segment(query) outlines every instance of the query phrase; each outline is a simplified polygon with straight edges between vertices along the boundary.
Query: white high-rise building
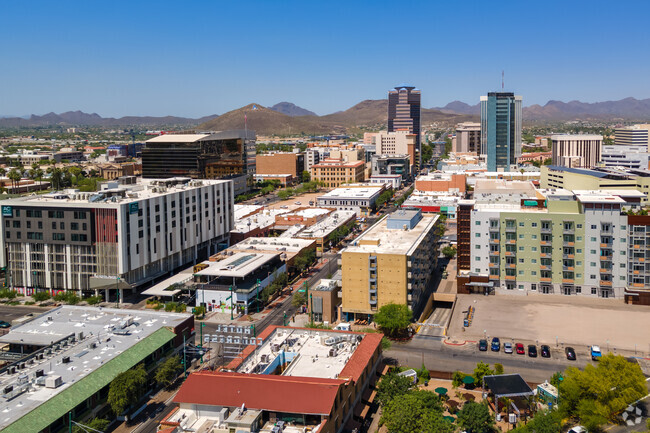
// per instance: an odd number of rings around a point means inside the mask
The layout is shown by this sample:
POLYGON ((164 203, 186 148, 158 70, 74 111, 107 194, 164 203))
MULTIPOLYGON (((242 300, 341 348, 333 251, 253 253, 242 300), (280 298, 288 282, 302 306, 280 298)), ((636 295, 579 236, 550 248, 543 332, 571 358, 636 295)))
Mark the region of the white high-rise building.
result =
POLYGON ((566 134, 556 135, 551 136, 552 146, 552 164, 572 168, 591 168, 596 166, 601 160, 601 152, 603 137, 600 135, 590 134, 592 135, 582 134, 573 135, 566 134))

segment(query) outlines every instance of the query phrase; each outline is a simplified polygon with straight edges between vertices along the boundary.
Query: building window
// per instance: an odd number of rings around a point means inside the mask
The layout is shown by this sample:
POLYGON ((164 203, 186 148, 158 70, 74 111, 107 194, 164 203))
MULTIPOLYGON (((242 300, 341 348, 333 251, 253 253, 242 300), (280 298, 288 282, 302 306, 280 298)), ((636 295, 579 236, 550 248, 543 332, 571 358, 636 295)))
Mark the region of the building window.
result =
POLYGON ((625 251, 623 250, 621 250, 620 253, 620 255, 625 255, 625 251))
MULTIPOLYGON (((13 227, 16 228, 20 228, 21 226, 21 222, 18 220, 13 220, 13 227)), ((9 224, 9 222, 7 219, 7 224, 9 224)))
POLYGON ((582 229, 582 224, 578 224, 576 225, 577 229, 582 229))
POLYGON ((597 293, 597 289, 594 287, 591 288, 591 293, 592 295, 596 295, 597 293))
POLYGON ((531 284, 531 290, 536 291, 537 289, 536 284, 531 284))
POLYGON ((28 232, 27 235, 27 239, 32 240, 42 240, 43 238, 43 233, 37 232, 28 232))
POLYGON ((52 235, 52 239, 56 241, 63 241, 65 240, 65 236, 64 233, 53 233, 52 235))
POLYGON ((524 251, 524 247, 522 246, 520 246, 519 249, 519 251, 524 251))
POLYGON ((538 275, 537 274, 537 271, 531 271, 531 275, 534 276, 538 275))
POLYGON ((71 230, 78 230, 79 228, 79 224, 75 222, 73 222, 70 224, 71 230))
POLYGON ((625 268, 626 266, 626 264, 624 263, 620 263, 620 268, 625 268))
POLYGON ((593 281, 594 280, 596 279, 596 275, 590 275, 590 277, 593 281))
POLYGON ((531 225, 534 229, 535 228, 537 227, 537 222, 532 222, 531 225))
POLYGON ((537 250, 537 248, 538 247, 535 246, 531 247, 531 250, 534 252, 538 251, 537 250))
POLYGON ((627 242, 626 241, 626 238, 620 238, 620 242, 623 243, 627 242))
POLYGON ((475 256, 475 261, 480 261, 481 257, 480 259, 480 256, 475 256))
POLYGON ((64 212, 62 211, 48 211, 48 217, 51 218, 64 218, 64 212))
POLYGON ((475 272, 478 273, 482 272, 481 271, 481 269, 479 268, 475 268, 475 272))
POLYGON ((594 267, 598 264, 596 262, 590 262, 590 266, 594 267))
POLYGON ((598 241, 597 240, 597 238, 595 237, 591 237, 591 241, 594 242, 598 241))
POLYGON ((475 224, 476 225, 478 226, 482 224, 481 223, 480 221, 476 221, 475 224))
POLYGON ((596 254, 597 253, 596 250, 592 250, 594 249, 590 250, 590 254, 596 254))
POLYGON ((582 252, 582 249, 576 249, 576 253, 579 254, 583 253, 582 252))
POLYGON ((532 237, 533 240, 537 239, 537 235, 535 234, 533 234, 532 237))
POLYGON ((475 237, 479 238, 480 237, 480 233, 476 233, 475 236, 475 237))
POLYGON ((597 228, 597 226, 595 225, 591 225, 591 229, 594 230, 598 229, 597 228))
POLYGON ((481 246, 479 245, 475 245, 475 249, 477 249, 477 250, 481 248, 481 246))

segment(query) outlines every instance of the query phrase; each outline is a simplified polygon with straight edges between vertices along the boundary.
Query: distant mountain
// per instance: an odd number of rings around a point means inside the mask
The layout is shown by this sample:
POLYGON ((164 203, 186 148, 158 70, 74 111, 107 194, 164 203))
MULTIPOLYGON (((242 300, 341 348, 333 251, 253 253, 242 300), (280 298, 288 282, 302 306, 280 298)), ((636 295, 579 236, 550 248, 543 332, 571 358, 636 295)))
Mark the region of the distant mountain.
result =
MULTIPOLYGON (((611 119, 644 120, 650 119, 650 99, 637 100, 631 96, 622 100, 591 103, 576 101, 565 102, 553 100, 549 101, 543 106, 537 104, 522 108, 523 121, 561 121, 597 119, 604 120, 611 119)), ((480 115, 480 104, 470 105, 460 101, 454 101, 438 109, 445 113, 480 115)))
POLYGON ((444 113, 468 114, 469 115, 480 115, 480 104, 470 105, 460 101, 454 101, 449 103, 443 107, 438 109, 444 113))
POLYGON ((217 115, 206 116, 198 119, 194 119, 174 116, 155 117, 149 116, 129 116, 118 118, 104 118, 95 113, 90 114, 79 111, 70 111, 65 113, 57 114, 52 112, 41 116, 36 115, 32 115, 26 118, 19 117, 5 118, 0 118, 0 127, 27 127, 50 126, 60 125, 63 126, 91 126, 114 127, 141 126, 155 127, 158 126, 194 126, 215 118, 217 115))
POLYGON ((276 111, 293 117, 298 116, 318 116, 313 112, 308 110, 289 102, 281 102, 276 104, 269 108, 274 111, 276 111))

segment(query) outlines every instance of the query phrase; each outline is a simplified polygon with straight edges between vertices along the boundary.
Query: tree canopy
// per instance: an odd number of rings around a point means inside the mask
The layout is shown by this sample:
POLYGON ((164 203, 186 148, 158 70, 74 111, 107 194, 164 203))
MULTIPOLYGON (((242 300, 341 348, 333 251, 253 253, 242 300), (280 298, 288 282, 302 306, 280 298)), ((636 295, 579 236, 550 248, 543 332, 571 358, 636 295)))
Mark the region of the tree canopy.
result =
POLYGON ((538 411, 532 419, 528 423, 513 430, 513 433, 556 433, 561 431, 562 423, 562 418, 560 414, 556 409, 552 411, 538 411))
POLYGON ((466 401, 457 416, 457 424, 469 433, 487 433, 493 431, 495 422, 486 403, 477 403, 473 401, 466 401))
POLYGON ((390 303, 381 307, 374 317, 375 321, 388 336, 394 336, 405 330, 410 325, 412 318, 412 311, 404 304, 398 304, 390 303))
POLYGON ((380 382, 377 389, 377 400, 382 406, 386 405, 396 397, 406 393, 413 385, 412 379, 408 377, 399 375, 395 372, 390 372, 383 377, 380 382))
POLYGON ((158 384, 164 386, 168 386, 176 379, 177 375, 181 369, 180 359, 179 356, 172 356, 157 368, 154 378, 158 384))
POLYGON ((130 406, 138 402, 140 398, 146 390, 147 380, 147 374, 142 363, 135 368, 126 371, 116 376, 111 383, 109 387, 108 402, 114 413, 118 415, 124 412, 130 406))
POLYGON ((432 433, 452 433, 454 430, 454 426, 442 417, 442 406, 438 396, 429 391, 419 390, 413 390, 397 396, 392 399, 383 407, 382 412, 381 423, 387 425, 389 432, 412 433, 419 433, 423 432, 432 433))
POLYGON ((447 246, 442 249, 442 251, 443 255, 448 259, 449 259, 453 258, 456 254, 457 251, 455 247, 451 246, 447 246))
POLYGON ((560 410, 564 416, 574 416, 580 419, 581 423, 590 431, 595 429, 613 419, 616 414, 622 411, 631 403, 644 396, 647 392, 645 384, 645 378, 638 364, 629 362, 623 357, 619 355, 607 354, 600 359, 596 366, 589 364, 582 371, 573 367, 566 370, 559 387, 560 399, 560 410))

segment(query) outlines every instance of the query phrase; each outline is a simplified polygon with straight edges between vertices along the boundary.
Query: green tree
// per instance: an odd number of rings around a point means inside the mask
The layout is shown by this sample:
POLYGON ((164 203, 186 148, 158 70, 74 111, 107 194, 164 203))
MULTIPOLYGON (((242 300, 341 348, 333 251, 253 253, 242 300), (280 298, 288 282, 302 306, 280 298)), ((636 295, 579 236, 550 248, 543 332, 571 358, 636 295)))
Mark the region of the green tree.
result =
MULTIPOLYGON (((107 419, 95 418, 90 421, 81 423, 78 423, 97 431, 105 431, 110 423, 107 419)), ((72 433, 87 433, 89 430, 73 424, 72 429, 72 433)))
POLYGON ((302 174, 302 182, 305 183, 310 182, 311 180, 311 176, 309 172, 310 171, 303 171, 302 174))
POLYGON ((442 249, 442 251, 443 255, 448 259, 452 259, 456 254, 457 251, 455 247, 451 246, 447 246, 442 249))
POLYGON ((306 298, 305 294, 301 292, 296 292, 298 293, 295 293, 292 300, 292 304, 294 307, 298 307, 305 304, 306 302, 306 298))
POLYGON ((58 168, 54 168, 51 172, 51 177, 52 189, 56 191, 57 191, 61 188, 63 181, 63 174, 62 170, 58 168))
POLYGON ((432 433, 450 433, 454 431, 454 426, 442 417, 442 406, 438 397, 433 392, 421 390, 419 391, 412 391, 397 396, 384 406, 382 410, 381 424, 385 424, 390 432, 411 433, 419 433, 423 432, 432 433))
POLYGON ((642 397, 647 393, 644 376, 638 364, 632 364, 620 355, 607 354, 601 358, 596 367, 589 363, 582 371, 576 368, 569 368, 564 372, 563 379, 559 384, 560 402, 560 410, 564 416, 573 416, 579 418, 582 424, 591 431, 608 422, 614 420, 616 414, 622 411, 631 403, 642 397))
POLYGON ((387 336, 394 336, 406 330, 410 324, 412 319, 412 311, 404 304, 398 304, 390 303, 381 307, 375 315, 374 319, 387 336))
POLYGON ((376 200, 376 206, 379 207, 383 206, 386 203, 392 198, 392 192, 388 190, 382 192, 376 200))
POLYGON ((282 199, 280 200, 285 200, 291 197, 291 193, 287 190, 282 190, 278 192, 278 198, 282 199))
POLYGON ((37 292, 32 295, 32 299, 37 302, 43 302, 47 300, 51 297, 50 293, 45 291, 39 291, 41 292, 37 292))
POLYGON ((557 410, 553 410, 551 411, 538 411, 533 418, 525 425, 513 430, 513 433, 556 433, 561 431, 562 423, 562 418, 557 410))
POLYGON ((7 176, 12 182, 12 186, 13 192, 15 192, 15 188, 19 185, 19 183, 22 178, 21 172, 18 169, 15 168, 11 169, 7 175, 7 176))
POLYGON ((469 433, 486 433, 494 431, 494 426, 495 422, 486 403, 484 402, 479 404, 473 401, 467 401, 458 413, 457 418, 457 425, 469 433))
POLYGON ((494 371, 490 368, 489 364, 481 362, 478 362, 473 375, 475 379, 475 383, 482 383, 482 380, 484 376, 489 375, 493 375, 494 371))
POLYGON ((180 358, 177 356, 173 356, 169 358, 157 368, 154 378, 157 383, 162 386, 168 386, 173 383, 177 376, 181 368, 180 358))
POLYGON ((399 376, 394 370, 385 375, 381 380, 377 388, 377 400, 382 406, 386 405, 397 396, 405 394, 413 385, 413 381, 411 378, 404 376, 399 376))
POLYGON ((315 261, 316 257, 315 251, 310 249, 311 250, 301 252, 298 256, 295 257, 293 264, 296 269, 301 273, 311 265, 315 261))
POLYGON ((504 373, 504 369, 503 365, 499 363, 495 363, 494 366, 494 374, 499 375, 505 374, 504 373))
POLYGON ((122 413, 130 406, 138 402, 146 390, 147 380, 147 374, 142 363, 135 368, 131 369, 117 375, 109 385, 108 403, 115 414, 118 415, 122 413))

